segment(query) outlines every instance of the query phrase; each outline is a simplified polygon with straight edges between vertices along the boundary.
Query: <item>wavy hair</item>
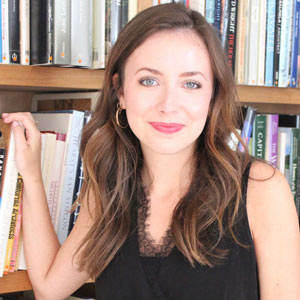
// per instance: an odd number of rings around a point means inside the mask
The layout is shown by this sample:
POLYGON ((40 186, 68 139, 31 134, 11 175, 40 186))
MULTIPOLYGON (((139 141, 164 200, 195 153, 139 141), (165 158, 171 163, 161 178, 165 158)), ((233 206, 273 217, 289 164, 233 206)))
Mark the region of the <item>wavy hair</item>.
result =
MULTIPOLYGON (((143 154, 138 140, 129 127, 120 129, 115 118, 118 101, 117 92, 123 85, 125 63, 131 54, 150 36, 163 30, 172 31, 184 29, 194 32, 203 40, 209 52, 214 78, 214 90, 205 127, 198 140, 193 161, 193 176, 188 192, 180 199, 173 213, 171 224, 171 231, 176 246, 193 266, 197 263, 209 266, 217 264, 227 255, 227 251, 218 247, 221 238, 228 232, 239 243, 233 230, 242 196, 241 189, 241 178, 250 157, 246 152, 233 151, 228 145, 228 139, 232 133, 242 142, 236 130, 241 115, 238 102, 235 82, 219 39, 213 28, 201 14, 180 4, 167 4, 152 7, 141 12, 124 27, 112 49, 108 58, 102 92, 91 120, 85 128, 82 136, 81 153, 83 158, 85 179, 82 188, 79 201, 91 192, 96 200, 94 214, 94 224, 78 248, 79 255, 79 269, 87 271, 94 278, 103 272, 126 240, 130 231, 131 209, 143 186, 141 172, 143 165, 143 154), (118 82, 113 84, 113 75, 118 73, 118 82)), ((126 113, 121 113, 119 122, 126 124, 126 113)))

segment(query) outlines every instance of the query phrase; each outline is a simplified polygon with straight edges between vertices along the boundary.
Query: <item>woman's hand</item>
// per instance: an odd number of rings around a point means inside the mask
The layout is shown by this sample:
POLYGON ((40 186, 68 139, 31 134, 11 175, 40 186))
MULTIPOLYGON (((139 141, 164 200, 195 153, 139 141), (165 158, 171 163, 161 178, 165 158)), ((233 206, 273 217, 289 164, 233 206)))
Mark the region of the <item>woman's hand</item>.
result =
POLYGON ((17 169, 23 178, 23 180, 40 178, 41 174, 41 135, 39 131, 36 126, 34 119, 30 113, 3 113, 2 117, 5 123, 11 124, 15 139, 15 161, 17 169))

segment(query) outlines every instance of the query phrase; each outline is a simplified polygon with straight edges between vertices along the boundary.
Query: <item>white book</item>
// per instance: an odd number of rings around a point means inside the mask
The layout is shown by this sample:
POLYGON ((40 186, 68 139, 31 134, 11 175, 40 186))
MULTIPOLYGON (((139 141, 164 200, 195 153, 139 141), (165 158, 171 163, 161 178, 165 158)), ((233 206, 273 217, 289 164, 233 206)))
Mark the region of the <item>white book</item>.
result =
POLYGON ((30 0, 20 0, 20 50, 21 64, 25 65, 29 65, 30 63, 30 0))
POLYGON ((15 143, 13 134, 12 130, 10 133, 10 125, 4 124, 3 120, 1 120, 1 129, 2 135, 1 140, 2 148, 5 144, 6 154, 4 171, 2 181, 2 186, 0 204, 0 276, 2 278, 5 264, 5 262, 7 245, 8 241, 9 231, 11 221, 11 217, 16 189, 17 180, 18 174, 15 163, 15 143))
MULTIPOLYGON (((136 0, 128 0, 128 21, 129 21, 134 17, 137 15, 138 11, 138 1, 136 0)), ((156 4, 155 4, 153 0, 152 6, 157 5, 158 5, 158 0, 156 4)))
POLYGON ((259 43, 258 45, 259 29, 259 18, 260 4, 259 0, 252 0, 251 3, 250 9, 249 38, 249 42, 248 47, 249 45, 248 56, 249 59, 248 64, 248 85, 257 85, 258 79, 258 49, 259 43))
POLYGON ((265 71, 265 55, 266 35, 266 24, 267 4, 267 0, 260 0, 260 4, 259 25, 259 30, 258 51, 258 68, 257 75, 258 73, 257 85, 262 86, 264 86, 265 82, 265 77, 264 79, 265 71))
POLYGON ((1 0, 2 2, 1 12, 2 14, 2 21, 1 19, 2 25, 2 63, 4 64, 8 64, 9 62, 9 36, 8 15, 9 17, 8 10, 8 0, 1 0))
POLYGON ((189 3, 190 8, 197 11, 203 15, 201 16, 205 16, 205 0, 190 0, 189 3))
POLYGON ((100 0, 96 1, 93 1, 93 56, 93 66, 92 66, 94 69, 105 68, 105 0, 100 0))
POLYGON ((71 65, 79 66, 84 67, 92 67, 92 53, 93 41, 92 37, 93 25, 93 0, 72 0, 71 13, 71 65))

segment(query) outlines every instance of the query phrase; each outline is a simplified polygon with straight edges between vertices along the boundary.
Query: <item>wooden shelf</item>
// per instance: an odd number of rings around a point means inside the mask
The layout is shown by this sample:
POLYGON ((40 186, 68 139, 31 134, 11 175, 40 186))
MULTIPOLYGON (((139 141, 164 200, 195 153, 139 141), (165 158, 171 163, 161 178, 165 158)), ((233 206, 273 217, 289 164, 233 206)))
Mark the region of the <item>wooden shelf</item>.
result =
POLYGON ((0 65, 0 89, 3 90, 46 91, 57 91, 96 90, 100 89, 104 78, 104 70, 98 70, 74 68, 47 66, 33 66, 11 65, 0 65))
POLYGON ((19 271, 9 274, 3 276, 5 277, 0 278, 0 293, 8 293, 22 291, 28 290, 32 290, 32 286, 29 280, 28 275, 26 271, 19 271))
POLYGON ((300 88, 284 88, 272 87, 250 86, 238 86, 238 91, 239 97, 241 102, 252 103, 257 103, 278 104, 300 104, 300 88))

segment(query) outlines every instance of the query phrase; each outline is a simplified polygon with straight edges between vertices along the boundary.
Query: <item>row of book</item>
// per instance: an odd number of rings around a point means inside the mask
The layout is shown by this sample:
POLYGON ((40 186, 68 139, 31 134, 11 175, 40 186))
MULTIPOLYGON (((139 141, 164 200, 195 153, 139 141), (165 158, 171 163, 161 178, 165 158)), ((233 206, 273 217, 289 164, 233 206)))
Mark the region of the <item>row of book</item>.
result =
POLYGON ((258 158, 266 160, 268 162, 284 174, 289 183, 294 199, 300 222, 300 115, 255 114, 255 111, 252 107, 248 107, 244 123, 243 131, 242 135, 248 145, 248 150, 251 155, 258 158))
POLYGON ((245 0, 241 1, 231 0, 184 0, 180 1, 164 0, 153 0, 153 5, 174 2, 181 2, 203 14, 206 18, 208 22, 214 26, 222 39, 222 43, 227 55, 229 63, 235 75, 237 84, 243 85, 274 86, 283 87, 299 87, 300 77, 300 47, 299 34, 300 24, 299 20, 300 6, 300 0, 245 0))
POLYGON ((137 12, 137 0, 122 1, 118 0, 49 0, 45 1, 35 0, 0 0, 1 25, 0 34, 0 63, 8 64, 41 65, 53 65, 72 66, 92 68, 105 68, 105 58, 121 29, 137 12))
MULTIPOLYGON (((71 208, 79 193, 83 178, 83 170, 79 152, 80 140, 82 129, 91 117, 91 111, 99 95, 98 93, 74 93, 65 95, 61 94, 53 95, 54 94, 35 95, 33 101, 33 116, 42 135, 42 142, 41 161, 42 175, 50 216, 60 243, 64 242, 71 230, 76 220, 80 207, 79 205, 75 212, 71 213, 71 208), (63 109, 72 107, 72 110, 55 110, 59 105, 63 109), (81 111, 73 109, 75 108, 82 109, 81 111), (42 107, 44 112, 39 111, 42 107)), ((22 218, 22 197, 23 185, 22 178, 17 171, 14 160, 14 140, 10 125, 4 124, 0 118, 0 178, 1 182, 0 197, 0 277, 7 273, 13 272, 19 269, 26 269, 22 238, 21 222, 22 218)))

